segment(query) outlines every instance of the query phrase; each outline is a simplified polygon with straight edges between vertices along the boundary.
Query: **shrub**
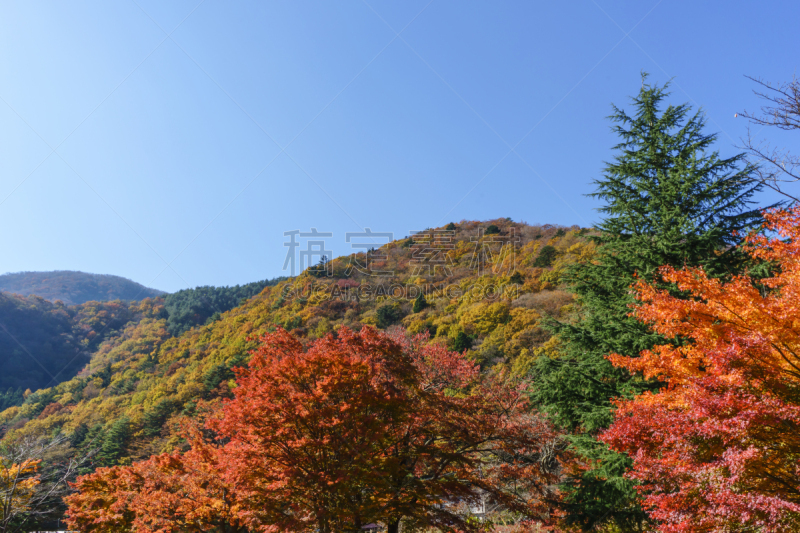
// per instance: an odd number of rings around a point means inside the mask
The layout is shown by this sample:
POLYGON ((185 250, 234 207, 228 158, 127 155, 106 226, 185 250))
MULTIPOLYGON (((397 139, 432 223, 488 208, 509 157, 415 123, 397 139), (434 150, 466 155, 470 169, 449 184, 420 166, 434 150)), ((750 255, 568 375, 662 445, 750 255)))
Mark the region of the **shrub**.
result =
POLYGON ((459 331, 457 335, 450 344, 450 350, 461 353, 471 348, 473 342, 472 338, 463 331, 459 331))
POLYGON ((376 310, 376 314, 378 323, 378 327, 384 329, 400 321, 403 317, 402 309, 400 307, 398 303, 388 303, 381 306, 376 310))
POLYGON ((573 296, 569 293, 559 290, 548 290, 533 294, 524 294, 512 302, 512 307, 522 307, 536 310, 540 315, 555 316, 559 316, 561 308, 573 302, 573 296))
POLYGON ((557 254, 557 250, 553 246, 549 245, 545 245, 540 251, 538 255, 533 264, 534 267, 546 268, 551 266, 552 262, 555 258, 557 254))

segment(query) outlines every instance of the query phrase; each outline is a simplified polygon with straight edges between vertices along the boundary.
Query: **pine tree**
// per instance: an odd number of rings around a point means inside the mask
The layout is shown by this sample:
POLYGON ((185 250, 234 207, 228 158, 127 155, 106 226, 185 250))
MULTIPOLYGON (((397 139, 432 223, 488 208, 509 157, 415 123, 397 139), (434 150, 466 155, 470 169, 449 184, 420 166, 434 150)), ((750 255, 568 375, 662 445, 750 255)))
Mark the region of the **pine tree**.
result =
POLYGON ((546 245, 541 248, 536 259, 533 264, 534 267, 547 268, 551 266, 557 255, 557 249, 551 245, 546 245))
POLYGON ((415 300, 412 309, 413 313, 418 313, 425 309, 428 305, 427 301, 422 293, 420 293, 415 300))
POLYGON ((315 277, 324 277, 329 275, 330 262, 326 255, 322 255, 317 265, 308 269, 309 274, 315 277))
POLYGON ((384 329, 400 321, 403 317, 403 312, 400 306, 395 302, 393 303, 385 303, 376 309, 376 318, 377 316, 378 327, 384 329))
POLYGON ((150 409, 145 412, 143 418, 143 427, 142 432, 144 436, 153 437, 159 435, 162 430, 164 425, 172 413, 177 410, 179 406, 173 401, 166 398, 162 398, 150 409))
POLYGON ((111 381, 111 377, 113 373, 111 368, 111 364, 109 363, 101 370, 96 373, 96 377, 101 378, 102 382, 101 386, 105 388, 109 385, 111 381))
POLYGON ((130 435, 130 419, 126 416, 124 416, 114 422, 108 430, 103 438, 98 457, 99 462, 105 466, 110 466, 116 464, 125 449, 126 444, 130 435))
POLYGON ((461 353, 465 350, 471 349, 472 345, 473 339, 467 334, 463 331, 459 331, 456 337, 452 341, 450 347, 451 350, 461 353))
POLYGON ((86 424, 82 422, 77 427, 70 437, 70 443, 73 448, 76 448, 83 444, 89 432, 89 428, 86 424))
POLYGON ((634 396, 648 390, 656 391, 661 384, 645 381, 611 365, 604 356, 614 353, 635 357, 643 350, 667 341, 630 316, 630 287, 636 276, 654 282, 659 266, 701 266, 713 276, 724 276, 741 270, 744 256, 737 249, 735 231, 746 232, 760 222, 759 212, 751 209, 751 198, 761 187, 750 178, 751 167, 741 168, 742 154, 725 160, 710 149, 716 136, 704 133, 705 121, 701 112, 690 115, 689 105, 661 107, 669 86, 648 85, 644 78, 640 93, 632 99, 634 114, 613 106, 614 131, 621 137, 614 162, 607 164, 603 178, 595 180, 596 192, 590 195, 606 202, 600 211, 607 216, 597 227, 602 233, 592 238, 598 246, 593 263, 576 265, 566 274, 580 305, 581 315, 574 324, 550 323, 562 341, 563 353, 559 358, 540 357, 533 370, 537 385, 535 399, 556 421, 572 432, 571 443, 578 456, 594 466, 566 482, 564 506, 570 521, 587 530, 612 521, 623 531, 641 531, 645 519, 633 482, 623 477, 631 464, 629 457, 612 451, 594 437, 613 420, 612 398, 634 396))

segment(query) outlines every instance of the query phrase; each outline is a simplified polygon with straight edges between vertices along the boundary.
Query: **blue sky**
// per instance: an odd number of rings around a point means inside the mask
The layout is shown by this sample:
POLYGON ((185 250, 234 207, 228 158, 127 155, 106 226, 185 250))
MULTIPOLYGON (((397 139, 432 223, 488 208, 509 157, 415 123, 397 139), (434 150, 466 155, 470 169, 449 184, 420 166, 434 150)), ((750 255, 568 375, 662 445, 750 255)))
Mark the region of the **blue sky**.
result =
POLYGON ((397 235, 464 219, 510 218, 527 222, 587 226, 597 221, 596 202, 586 197, 616 142, 606 119, 612 102, 624 105, 640 86, 640 71, 647 70, 658 83, 674 77, 673 100, 704 107, 722 155, 731 155, 747 124, 733 113, 758 106, 746 75, 787 82, 800 66, 800 37, 791 23, 800 16, 800 6, 784 2, 713 2, 663 1, 477 2, 440 0, 292 2, 155 1, 41 2, 0 2, 0 272, 64 269, 116 274, 168 292, 195 285, 231 285, 281 275, 286 251, 283 231, 316 229, 334 234, 329 243, 336 255, 350 252, 344 233, 368 228, 397 235))

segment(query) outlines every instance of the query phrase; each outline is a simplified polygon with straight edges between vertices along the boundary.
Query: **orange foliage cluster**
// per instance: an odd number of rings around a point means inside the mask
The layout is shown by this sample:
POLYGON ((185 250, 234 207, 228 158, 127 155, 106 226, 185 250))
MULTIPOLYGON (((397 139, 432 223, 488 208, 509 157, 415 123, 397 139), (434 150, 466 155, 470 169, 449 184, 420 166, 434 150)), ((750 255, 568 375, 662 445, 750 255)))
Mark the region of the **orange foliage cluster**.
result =
POLYGON ((90 475, 80 478, 76 485, 79 491, 65 498, 70 508, 70 523, 86 532, 101 531, 203 532, 217 529, 229 533, 244 532, 243 522, 236 517, 237 508, 230 488, 220 477, 220 462, 225 460, 220 449, 208 446, 195 437, 193 448, 184 454, 176 453, 159 455, 127 467, 100 468, 90 475))
POLYGON ((766 213, 766 227, 781 237, 749 236, 745 250, 756 260, 770 263, 775 274, 762 280, 744 274, 725 281, 710 278, 700 269, 662 269, 662 276, 692 298, 681 299, 642 283, 636 287, 641 305, 634 314, 664 336, 685 340, 681 345, 658 346, 636 358, 610 356, 614 364, 668 383, 658 394, 646 394, 630 400, 619 400, 615 424, 601 437, 615 449, 629 453, 635 462, 631 475, 640 481, 645 506, 663 532, 756 530, 768 532, 797 531, 800 526, 800 208, 766 213))

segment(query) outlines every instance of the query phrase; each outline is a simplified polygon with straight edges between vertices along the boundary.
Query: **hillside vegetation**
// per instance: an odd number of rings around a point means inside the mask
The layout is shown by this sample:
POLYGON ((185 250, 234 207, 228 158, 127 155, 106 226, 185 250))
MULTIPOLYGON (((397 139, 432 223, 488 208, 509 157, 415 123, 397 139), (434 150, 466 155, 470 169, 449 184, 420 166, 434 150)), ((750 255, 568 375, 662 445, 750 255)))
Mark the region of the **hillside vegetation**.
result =
POLYGON ((203 286, 190 289, 186 289, 167 295, 163 301, 168 314, 167 329, 171 335, 179 335, 195 326, 219 319, 220 314, 233 308, 259 293, 267 286, 273 285, 288 278, 283 277, 270 280, 266 280, 230 287, 221 287, 203 286))
POLYGON ((166 329, 170 335, 175 335, 219 317, 221 313, 231 309, 262 290, 266 286, 280 280, 265 280, 241 286, 229 287, 201 287, 147 300, 147 304, 117 300, 108 302, 91 301, 76 305, 67 305, 62 301, 51 302, 37 295, 26 296, 0 292, 0 410, 21 404, 30 391, 54 386, 73 377, 88 364, 93 355, 98 355, 105 349, 104 340, 120 339, 126 329, 136 327, 143 318, 166 320, 166 329))
POLYGON ((106 339, 117 336, 124 325, 139 320, 138 305, 121 302, 90 302, 77 306, 67 306, 61 302, 53 303, 37 296, 25 297, 10 293, 0 293, 0 395, 0 402, 6 406, 19 402, 26 389, 34 390, 54 385, 71 378, 89 362, 91 353, 106 339))
POLYGON ((59 300, 68 305, 81 304, 90 301, 107 301, 116 300, 133 301, 163 295, 163 291, 152 289, 120 276, 93 274, 75 271, 54 271, 50 272, 28 272, 8 273, 0 276, 0 291, 9 292, 25 296, 35 295, 50 301, 59 300))
POLYGON ((312 269, 293 279, 267 286, 257 295, 205 325, 188 330, 176 338, 169 334, 169 323, 162 299, 149 299, 137 304, 138 321, 130 321, 116 336, 103 339, 87 367, 74 378, 28 396, 23 404, 0 412, 0 422, 15 434, 51 433, 60 431, 69 435, 77 448, 100 442, 99 464, 125 463, 173 448, 178 442, 171 419, 180 414, 193 414, 199 400, 229 397, 234 384, 232 367, 246 363, 259 335, 280 325, 305 340, 320 338, 343 324, 357 331, 363 323, 385 329, 400 325, 415 333, 428 332, 434 341, 463 352, 483 366, 503 366, 523 375, 536 357, 553 347, 548 334, 541 326, 545 316, 563 317, 572 310, 572 297, 558 287, 566 265, 591 258, 593 247, 584 237, 586 229, 531 226, 502 219, 486 223, 468 222, 447 226, 452 235, 447 268, 429 268, 419 260, 427 245, 407 239, 392 242, 371 253, 371 268, 395 273, 391 276, 372 276, 349 266, 368 263, 364 253, 338 258, 327 264, 330 274, 312 269))

